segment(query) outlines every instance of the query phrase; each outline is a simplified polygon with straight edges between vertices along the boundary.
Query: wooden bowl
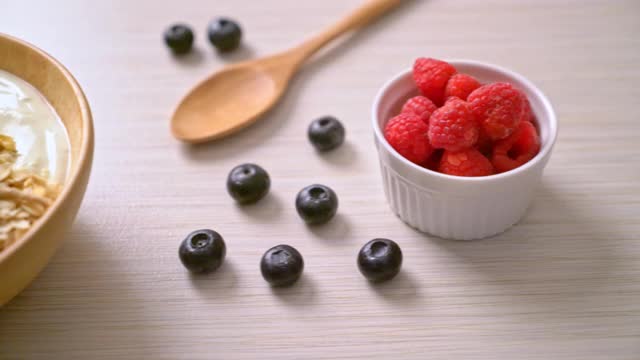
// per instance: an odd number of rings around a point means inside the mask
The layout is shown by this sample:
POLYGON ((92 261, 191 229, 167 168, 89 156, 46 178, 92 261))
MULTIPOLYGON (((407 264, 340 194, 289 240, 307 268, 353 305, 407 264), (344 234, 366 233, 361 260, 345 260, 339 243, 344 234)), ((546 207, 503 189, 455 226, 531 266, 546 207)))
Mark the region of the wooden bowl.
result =
POLYGON ((70 142, 70 167, 67 179, 59 196, 47 211, 24 236, 0 253, 0 306, 6 303, 26 287, 46 265, 61 243, 72 224, 82 201, 90 175, 94 146, 92 118, 88 103, 78 83, 66 68, 48 54, 30 44, 9 36, 0 34, 0 68, 21 78, 39 90, 56 110, 66 128, 70 142))

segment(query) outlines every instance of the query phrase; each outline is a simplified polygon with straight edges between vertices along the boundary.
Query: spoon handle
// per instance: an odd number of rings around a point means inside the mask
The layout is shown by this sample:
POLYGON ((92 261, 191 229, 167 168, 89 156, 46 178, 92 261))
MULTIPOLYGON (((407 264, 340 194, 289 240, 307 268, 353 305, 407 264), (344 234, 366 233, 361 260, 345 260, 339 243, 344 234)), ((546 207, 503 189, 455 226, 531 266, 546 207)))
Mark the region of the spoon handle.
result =
POLYGON ((293 50, 300 56, 299 61, 301 63, 331 41, 345 33, 367 24, 393 8, 401 4, 404 0, 369 0, 369 1, 324 31, 308 40, 293 50))

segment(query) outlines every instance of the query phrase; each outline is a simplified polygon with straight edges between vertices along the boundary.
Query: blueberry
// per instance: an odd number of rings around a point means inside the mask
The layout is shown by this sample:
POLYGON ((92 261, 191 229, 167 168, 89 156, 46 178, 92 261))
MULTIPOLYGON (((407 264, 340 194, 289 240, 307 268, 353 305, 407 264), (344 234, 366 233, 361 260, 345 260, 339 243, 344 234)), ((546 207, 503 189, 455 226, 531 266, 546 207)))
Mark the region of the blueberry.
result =
POLYGON ((178 54, 182 54, 186 53, 190 51, 194 40, 194 36, 193 32, 189 26, 182 24, 175 24, 170 27, 164 32, 164 40, 166 44, 174 53, 178 54))
POLYGON ((191 272, 198 273, 213 271, 220 267, 226 255, 226 245, 221 235, 213 230, 203 229, 190 233, 182 242, 179 249, 179 257, 184 266, 191 272))
POLYGON ((338 198, 335 192, 329 187, 322 185, 315 184, 306 187, 299 192, 296 199, 296 208, 299 215, 307 224, 320 224, 325 223, 332 219, 337 212, 338 204, 338 198))
POLYGON ((262 276, 267 282, 273 286, 287 286, 296 282, 302 274, 304 266, 304 262, 301 254, 294 248, 288 245, 278 245, 268 250, 262 257, 260 265, 262 276))
POLYGON ((378 238, 370 241, 363 246, 358 255, 357 261, 360 272, 369 280, 373 282, 379 282, 391 279, 397 275, 400 270, 403 258, 401 250, 397 243, 388 239, 378 238))
POLYGON ((220 52, 228 52, 234 50, 239 46, 242 36, 242 30, 236 22, 227 18, 219 18, 211 21, 208 27, 208 38, 212 45, 220 52))
POLYGON ((319 151, 328 151, 336 148, 344 142, 345 134, 345 128, 339 120, 331 116, 326 116, 315 120, 311 123, 308 129, 308 137, 313 146, 319 151))
POLYGON ((261 167, 257 165, 248 163, 237 166, 230 171, 227 180, 227 189, 232 198, 242 204, 247 204, 254 203, 261 199, 268 193, 270 186, 270 178, 267 172, 261 167))

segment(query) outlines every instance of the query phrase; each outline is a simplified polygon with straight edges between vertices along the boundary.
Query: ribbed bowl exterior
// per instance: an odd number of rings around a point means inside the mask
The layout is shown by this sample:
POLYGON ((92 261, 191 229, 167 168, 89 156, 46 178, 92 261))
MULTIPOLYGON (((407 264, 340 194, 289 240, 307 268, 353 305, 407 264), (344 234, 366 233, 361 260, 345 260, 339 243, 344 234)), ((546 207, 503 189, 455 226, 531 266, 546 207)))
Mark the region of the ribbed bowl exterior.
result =
POLYGON ((390 206, 400 219, 419 231, 443 238, 459 240, 470 240, 488 237, 503 232, 519 221, 525 214, 539 184, 557 135, 557 126, 554 112, 549 102, 535 86, 520 76, 503 69, 474 62, 450 61, 459 71, 473 75, 482 82, 507 81, 524 91, 531 103, 537 121, 542 143, 541 151, 534 159, 519 168, 506 173, 488 177, 474 178, 453 177, 425 169, 409 162, 392 149, 384 139, 381 130, 388 119, 398 112, 402 103, 415 92, 410 71, 406 71, 387 84, 380 93, 374 106, 374 128, 376 147, 378 152, 384 190, 390 206))
POLYGON ((472 240, 491 236, 502 232, 518 222, 526 212, 534 193, 535 187, 522 187, 508 192, 475 194, 467 196, 453 196, 449 193, 437 192, 416 185, 405 179, 390 166, 382 162, 380 164, 384 190, 390 206, 394 213, 410 226, 420 231, 443 238, 461 240, 472 240))

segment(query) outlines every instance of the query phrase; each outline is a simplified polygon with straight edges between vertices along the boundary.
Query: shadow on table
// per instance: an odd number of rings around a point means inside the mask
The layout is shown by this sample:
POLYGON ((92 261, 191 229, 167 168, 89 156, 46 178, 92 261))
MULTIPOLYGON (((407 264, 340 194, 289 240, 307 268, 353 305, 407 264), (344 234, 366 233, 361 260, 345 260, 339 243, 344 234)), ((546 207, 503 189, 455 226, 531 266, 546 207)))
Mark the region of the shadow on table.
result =
POLYGON ((296 283, 289 287, 272 287, 271 290, 274 295, 281 301, 287 305, 290 305, 296 307, 303 307, 315 305, 317 294, 316 286, 312 278, 305 274, 304 273, 296 283))
MULTIPOLYGON (((319 153, 319 158, 325 162, 330 164, 333 166, 341 168, 350 168, 357 162, 358 158, 358 154, 356 148, 352 143, 347 140, 346 142, 339 147, 333 150, 326 152, 319 153)), ((349 136, 347 133, 347 137, 349 136)))
POLYGON ((205 60, 205 52, 198 47, 194 45, 194 46, 190 52, 185 54, 172 54, 173 60, 177 65, 187 67, 193 67, 200 66, 205 60))
MULTIPOLYGON (((145 304, 148 300, 145 289, 130 282, 130 273, 136 266, 143 266, 143 259, 133 263, 120 253, 121 249, 107 245, 116 234, 103 234, 95 231, 96 223, 87 223, 81 213, 71 231, 50 263, 29 287, 0 310, 0 348, 11 352, 13 356, 20 353, 47 354, 51 352, 69 354, 71 350, 93 343, 98 339, 104 348, 115 348, 122 339, 120 324, 133 319, 142 322, 146 321, 145 304), (38 334, 38 340, 16 334, 38 334)), ((136 341, 141 347, 150 346, 154 339, 148 338, 143 331, 138 331, 136 341)))
POLYGON ((467 266, 485 278, 485 284, 495 288, 498 293, 511 299, 511 303, 529 310, 563 309, 567 312, 590 311, 588 305, 590 299, 611 296, 607 286, 620 263, 621 254, 616 252, 614 243, 622 237, 613 227, 609 228, 608 222, 591 213, 589 203, 584 202, 585 206, 579 206, 580 195, 567 195, 547 183, 543 183, 527 215, 520 224, 502 234, 484 240, 464 242, 432 238, 432 242, 458 258, 462 266, 467 266))
MULTIPOLYGON (((172 54, 173 62, 179 66, 192 67, 201 66, 205 61, 207 52, 195 44, 189 53, 183 54, 172 54)), ((217 51, 211 46, 211 51, 216 59, 219 59, 226 63, 233 63, 248 60, 254 57, 254 50, 250 45, 242 43, 239 48, 234 51, 226 53, 221 53, 217 51)))
POLYGON ((347 217, 343 213, 339 212, 328 223, 316 225, 307 225, 306 228, 310 232, 317 238, 327 241, 343 243, 352 239, 351 235, 352 231, 352 226, 347 217))
POLYGON ((243 41, 236 50, 229 52, 219 52, 212 47, 213 52, 215 57, 227 63, 232 63, 241 62, 253 59, 255 55, 255 51, 251 45, 243 41))
MULTIPOLYGON (((254 124, 242 130, 237 134, 218 140, 201 144, 182 144, 182 150, 185 156, 195 161, 212 162, 221 159, 227 159, 231 157, 241 155, 243 149, 253 149, 271 137, 290 121, 297 121, 290 116, 299 102, 299 97, 303 95, 309 83, 308 78, 312 78, 320 69, 328 66, 345 52, 355 50, 359 43, 369 41, 375 41, 375 37, 384 30, 389 23, 400 21, 402 16, 410 11, 420 1, 412 0, 406 0, 403 5, 397 8, 370 25, 351 34, 322 50, 311 59, 292 80, 289 89, 277 105, 254 124)), ((330 157, 337 166, 345 165, 344 161, 351 161, 356 157, 343 159, 334 158, 330 157)), ((354 150, 349 146, 344 151, 354 150)), ((318 26, 328 25, 330 24, 318 24, 318 26)), ((355 151, 350 154, 355 156, 355 151)), ((274 49, 278 51, 285 49, 274 49)), ((301 37, 300 42, 305 38, 301 37)))
POLYGON ((392 280, 380 283, 369 283, 369 286, 372 292, 379 297, 392 304, 399 307, 411 306, 419 303, 424 304, 425 298, 421 292, 422 290, 419 283, 407 269, 402 269, 400 273, 394 278, 392 280))
POLYGON ((254 204, 236 204, 236 208, 244 215, 254 220, 258 220, 266 222, 271 222, 277 220, 282 214, 284 207, 282 200, 279 196, 272 191, 271 191, 262 199, 254 204))
POLYGON ((198 274, 188 273, 192 287, 196 289, 203 297, 210 298, 218 298, 227 299, 235 294, 238 288, 237 286, 239 277, 232 260, 227 257, 221 266, 216 271, 208 273, 198 274))

